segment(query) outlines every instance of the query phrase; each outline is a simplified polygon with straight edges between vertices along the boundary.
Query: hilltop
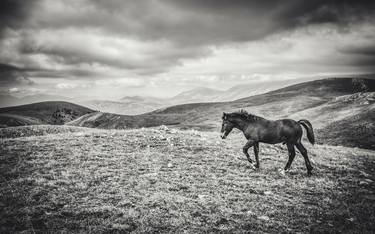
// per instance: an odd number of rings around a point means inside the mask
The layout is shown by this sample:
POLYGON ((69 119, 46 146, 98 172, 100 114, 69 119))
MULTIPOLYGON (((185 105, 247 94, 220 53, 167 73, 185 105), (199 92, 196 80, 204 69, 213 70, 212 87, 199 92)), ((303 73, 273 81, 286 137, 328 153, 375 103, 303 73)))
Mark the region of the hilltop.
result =
POLYGON ((0 126, 15 126, 28 125, 51 124, 64 124, 73 120, 83 115, 93 112, 91 109, 71 103, 67 102, 57 101, 50 101, 48 102, 43 102, 24 105, 11 107, 0 108, 0 126))

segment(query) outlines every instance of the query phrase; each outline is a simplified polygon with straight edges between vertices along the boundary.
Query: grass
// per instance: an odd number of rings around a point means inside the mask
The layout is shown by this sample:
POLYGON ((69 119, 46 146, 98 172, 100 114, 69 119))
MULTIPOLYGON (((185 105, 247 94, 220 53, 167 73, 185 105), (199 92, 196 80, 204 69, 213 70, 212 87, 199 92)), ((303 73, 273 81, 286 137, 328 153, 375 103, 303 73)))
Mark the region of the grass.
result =
POLYGON ((36 136, 29 134, 25 137, 8 138, 5 134, 1 140, 0 157, 0 233, 27 232, 89 232, 93 233, 114 232, 134 232, 138 233, 165 232, 177 233, 186 232, 242 232, 269 233, 323 232, 370 233, 375 229, 375 160, 375 151, 320 145, 313 146, 305 144, 315 167, 314 176, 308 178, 301 155, 297 155, 292 167, 292 171, 284 176, 277 171, 285 165, 287 158, 286 146, 260 145, 261 170, 252 170, 241 151, 244 140, 240 134, 234 133, 225 141, 221 140, 218 133, 209 132, 183 131, 162 127, 154 129, 122 130, 103 130, 79 128, 75 131, 65 126, 53 126, 60 129, 36 136))

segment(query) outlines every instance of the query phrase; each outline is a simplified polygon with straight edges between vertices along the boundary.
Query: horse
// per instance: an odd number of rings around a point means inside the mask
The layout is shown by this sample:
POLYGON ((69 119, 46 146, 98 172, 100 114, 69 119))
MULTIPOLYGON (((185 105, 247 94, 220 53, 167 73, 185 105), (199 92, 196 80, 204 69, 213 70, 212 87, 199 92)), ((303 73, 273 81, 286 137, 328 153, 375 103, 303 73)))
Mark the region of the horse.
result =
POLYGON ((297 148, 304 158, 309 177, 312 173, 313 168, 308 157, 307 151, 301 142, 301 140, 303 133, 302 126, 306 129, 308 141, 314 146, 315 140, 312 124, 308 120, 304 119, 297 121, 290 119, 281 119, 273 121, 249 113, 243 110, 231 113, 223 113, 222 119, 221 138, 225 139, 232 130, 234 128, 241 130, 248 141, 243 147, 243 152, 252 166, 259 169, 259 160, 258 156, 259 150, 259 143, 275 144, 282 143, 287 145, 289 156, 288 161, 282 172, 283 173, 288 171, 295 157, 295 147, 297 148), (250 147, 253 147, 256 161, 256 164, 254 165, 249 155, 248 151, 250 147))

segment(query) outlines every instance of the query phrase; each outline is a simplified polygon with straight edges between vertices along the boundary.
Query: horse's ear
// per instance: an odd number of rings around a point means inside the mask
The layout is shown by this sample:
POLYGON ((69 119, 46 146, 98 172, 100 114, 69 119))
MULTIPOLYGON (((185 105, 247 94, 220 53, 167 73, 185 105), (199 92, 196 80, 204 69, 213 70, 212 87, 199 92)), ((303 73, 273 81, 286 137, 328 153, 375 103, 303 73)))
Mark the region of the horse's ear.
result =
POLYGON ((227 115, 224 111, 223 114, 222 118, 225 120, 227 117, 227 115))

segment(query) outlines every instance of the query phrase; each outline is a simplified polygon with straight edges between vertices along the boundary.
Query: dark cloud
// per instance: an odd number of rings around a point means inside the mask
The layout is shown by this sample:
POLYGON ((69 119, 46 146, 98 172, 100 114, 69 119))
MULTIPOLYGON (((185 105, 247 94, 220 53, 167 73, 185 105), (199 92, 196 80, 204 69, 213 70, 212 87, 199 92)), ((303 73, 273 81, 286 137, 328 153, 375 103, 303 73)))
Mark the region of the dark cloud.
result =
POLYGON ((340 50, 341 52, 351 54, 358 55, 371 56, 375 57, 375 43, 374 45, 360 46, 356 45, 351 47, 344 48, 340 50))
POLYGON ((17 28, 22 27, 23 23, 27 20, 34 5, 37 1, 35 0, 23 1, 25 0, 1 0, 0 3, 0 38, 3 37, 4 30, 8 28, 17 28))
POLYGON ((151 40, 168 39, 180 45, 203 45, 256 40, 271 34, 292 28, 314 24, 330 23, 340 25, 345 25, 349 23, 370 18, 375 12, 375 1, 353 1, 345 0, 341 1, 313 0, 309 1, 287 0, 254 1, 240 0, 191 0, 177 1, 171 0, 163 1, 131 0, 127 1, 109 0, 99 0, 90 2, 91 6, 76 6, 89 9, 83 14, 54 16, 40 21, 41 27, 95 27, 116 34, 131 36, 144 40, 151 40))
POLYGON ((27 77, 26 72, 22 69, 18 67, 12 65, 6 64, 0 64, 0 82, 1 86, 20 85, 34 85, 35 83, 27 77))
POLYGON ((160 12, 151 4, 146 4, 142 1, 130 1, 127 6, 118 1, 100 1, 96 2, 98 8, 116 15, 125 16, 131 22, 136 16, 138 23, 122 26, 124 32, 133 34, 142 38, 160 39, 166 37, 182 44, 215 44, 225 42, 236 42, 256 40, 273 33, 301 26, 312 24, 330 23, 339 25, 343 25, 372 17, 375 10, 375 1, 327 1, 319 0, 305 1, 287 0, 257 1, 235 0, 230 1, 224 0, 195 0, 177 1, 159 1, 162 6, 168 3, 167 8, 159 7, 160 12), (127 11, 123 14, 124 7, 128 7, 141 14, 132 16, 132 11, 127 11))
POLYGON ((364 71, 369 72, 373 72, 375 69, 375 45, 353 45, 341 49, 339 50, 341 53, 349 55, 350 61, 349 59, 348 64, 353 65, 360 67, 362 67, 362 69, 367 69, 364 71))
MULTIPOLYGON (((210 47, 254 41, 282 32, 311 25, 328 24, 340 27, 350 28, 354 24, 367 21, 374 22, 375 1, 323 0, 302 1, 298 0, 271 0, 267 1, 235 0, 140 0, 46 1, 41 4, 34 4, 38 1, 4 0, 0 2, 0 33, 7 28, 25 30, 19 35, 23 38, 17 47, 20 59, 15 64, 22 64, 26 67, 38 67, 34 69, 8 71, 8 77, 25 77, 29 75, 41 77, 91 77, 104 75, 91 68, 98 64, 117 70, 121 69, 141 75, 151 75, 165 72, 182 63, 182 59, 196 59, 210 54, 210 47), (87 37, 72 39, 76 35, 91 34, 103 41, 109 36, 112 44, 118 38, 127 38, 147 44, 154 44, 148 48, 124 48, 120 46, 106 47, 104 42, 90 44, 87 37), (158 48, 158 43, 168 42, 168 46, 158 48), (61 37, 54 36, 60 29, 61 37)), ((369 64, 373 61, 371 48, 358 49, 353 47, 340 52, 347 54, 361 53, 352 57, 359 60, 354 64, 369 64)), ((8 62, 0 57, 0 62, 8 62)))
MULTIPOLYGON (((81 42, 75 40, 64 44, 55 40, 51 41, 47 40, 47 42, 43 39, 39 41, 31 36, 27 36, 22 39, 19 48, 19 52, 25 56, 40 55, 47 56, 50 62, 72 66, 86 65, 93 66, 97 64, 119 69, 125 69, 140 74, 146 75, 164 72, 171 67, 179 63, 181 58, 195 58, 200 57, 209 53, 208 48, 197 46, 176 46, 174 43, 158 47, 158 43, 145 44, 145 47, 151 47, 140 52, 136 48, 133 52, 131 45, 128 51, 120 46, 116 48, 116 43, 109 43, 108 47, 104 46, 103 43, 97 43, 95 37, 106 37, 102 34, 95 34, 87 37, 87 40, 93 40, 93 44, 87 43, 76 46, 81 42), (114 48, 116 51, 115 55, 108 55, 106 50, 113 51, 114 48), (99 49, 100 45, 104 48, 99 49)), ((56 71, 57 77, 64 76, 68 76, 68 71, 72 77, 76 76, 80 77, 87 76, 91 77, 99 75, 92 71, 85 71, 75 69, 61 71, 56 71)), ((43 77, 48 77, 53 72, 47 68, 38 68, 36 73, 43 77)), ((69 40, 72 39, 68 37, 65 39, 69 40)))

